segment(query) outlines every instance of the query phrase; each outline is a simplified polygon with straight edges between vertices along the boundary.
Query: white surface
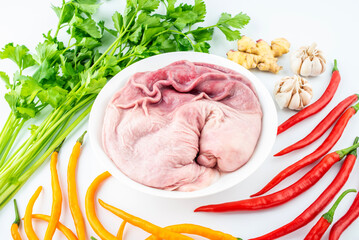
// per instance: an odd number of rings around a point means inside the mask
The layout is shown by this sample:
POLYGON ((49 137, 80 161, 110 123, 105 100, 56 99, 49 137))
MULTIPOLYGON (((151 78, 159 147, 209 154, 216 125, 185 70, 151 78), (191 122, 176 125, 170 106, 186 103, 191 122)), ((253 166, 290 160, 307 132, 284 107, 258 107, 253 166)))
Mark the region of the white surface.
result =
POLYGON ((123 184, 129 186, 142 192, 161 197, 187 199, 197 197, 202 197, 221 192, 236 185, 252 174, 265 160, 268 156, 272 148, 275 141, 277 130, 277 114, 271 114, 276 112, 275 106, 271 96, 265 87, 257 77, 245 68, 229 60, 223 58, 216 55, 193 52, 178 52, 163 54, 144 59, 130 66, 119 73, 111 79, 101 91, 96 99, 91 111, 88 128, 91 145, 93 150, 100 161, 109 172, 123 184), (213 64, 231 69, 241 74, 251 82, 256 90, 262 109, 263 114, 261 134, 254 152, 251 158, 246 164, 236 171, 231 173, 223 174, 217 181, 206 188, 191 192, 169 191, 152 188, 138 183, 129 178, 119 170, 112 160, 108 157, 103 149, 102 142, 102 136, 103 120, 107 106, 113 95, 121 89, 132 75, 139 71, 153 71, 166 66, 178 60, 186 60, 194 62, 203 62, 213 64))
MULTIPOLYGON (((272 154, 304 136, 340 101, 350 94, 359 92, 357 55, 359 51, 359 46, 356 42, 359 37, 359 32, 357 31, 359 2, 354 0, 342 1, 314 1, 310 0, 294 1, 259 1, 227 0, 223 1, 207 0, 207 24, 214 24, 222 11, 236 13, 242 11, 247 13, 252 19, 243 33, 255 39, 261 38, 269 41, 277 37, 285 37, 292 43, 291 51, 315 41, 324 52, 328 61, 327 71, 319 77, 309 79, 314 89, 314 101, 321 96, 329 80, 333 59, 337 58, 342 76, 342 80, 337 93, 330 104, 322 112, 282 134, 277 138, 272 154)), ((325 138, 324 136, 307 148, 280 158, 269 157, 263 165, 252 175, 238 185, 217 195, 189 200, 172 200, 149 196, 118 184, 115 179, 110 179, 102 186, 99 196, 106 201, 131 213, 161 226, 177 223, 188 222, 200 224, 239 236, 245 239, 266 233, 292 220, 306 208, 323 190, 332 180, 341 165, 337 163, 315 186, 295 199, 282 206, 263 211, 225 214, 216 214, 192 213, 194 208, 201 205, 245 198, 262 187, 267 182, 280 170, 314 150, 325 138)), ((32 50, 42 38, 41 34, 55 27, 57 19, 51 10, 49 1, 45 0, 30 1, 22 0, 13 0, 0 2, 0 47, 9 42, 25 44, 32 50)), ((49 213, 51 206, 51 193, 49 163, 41 167, 16 195, 22 216, 28 200, 38 186, 43 184, 44 190, 34 208, 34 212, 49 213)), ((86 190, 93 178, 103 171, 98 165, 86 138, 79 164, 78 178, 80 199, 82 207, 86 190)), ((84 123, 69 137, 60 154, 59 168, 63 190, 66 191, 66 173, 67 161, 76 138, 84 131, 87 123, 84 123)), ((280 57, 279 63, 285 68, 277 75, 252 71, 271 92, 275 81, 286 75, 292 75, 289 65, 289 56, 280 57)), ((349 123, 341 139, 333 149, 339 149, 350 145, 355 136, 359 134, 359 117, 355 116, 349 123)), ((10 226, 13 220, 13 206, 9 203, 0 213, 0 239, 10 239, 10 226)), ((211 52, 224 57, 227 50, 236 46, 235 42, 226 42, 221 34, 216 30, 211 52)), ((109 22, 113 11, 122 9, 124 1, 114 0, 105 2, 97 16, 109 22)), ((120 220, 98 207, 99 215, 104 224, 114 234, 120 225, 120 220)), ((359 219, 344 232, 341 239, 349 240, 359 239, 359 219)), ((356 164, 352 174, 343 189, 352 188, 359 188, 359 165, 356 164)), ((133 240, 143 239, 147 234, 131 226, 126 229, 126 239, 133 240)), ((343 201, 337 210, 335 220, 345 213, 354 198, 354 194, 350 194, 343 201)), ((318 218, 313 222, 282 239, 302 239, 318 218)), ((64 203, 61 221, 74 230, 68 206, 64 203)), ((0 123, 2 126, 9 110, 3 98, 0 98, 0 123)), ((293 114, 293 112, 278 110, 279 123, 283 121, 293 114)), ((6 61, 0 61, 0 70, 12 71, 15 67, 6 61)), ((285 186, 302 175, 306 171, 301 171, 280 185, 277 189, 285 186)), ((42 234, 46 226, 37 222, 34 227, 42 234)), ((65 239, 61 234, 56 233, 56 239, 65 239)), ((89 235, 94 235, 93 230, 88 226, 89 235)), ((2 84, 0 90, 2 96, 5 90, 2 84)), ((56 4, 60 2, 54 0, 50 2, 56 4)))

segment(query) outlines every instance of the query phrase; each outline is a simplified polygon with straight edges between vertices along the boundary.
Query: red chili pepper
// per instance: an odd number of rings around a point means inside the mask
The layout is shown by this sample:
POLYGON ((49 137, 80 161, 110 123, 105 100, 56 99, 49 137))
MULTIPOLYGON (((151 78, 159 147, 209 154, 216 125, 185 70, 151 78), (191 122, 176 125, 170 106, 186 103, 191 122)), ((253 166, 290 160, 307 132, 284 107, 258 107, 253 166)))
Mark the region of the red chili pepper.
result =
POLYGON ((319 220, 308 233, 304 240, 320 240, 333 221, 334 214, 336 209, 341 201, 345 196, 347 194, 351 192, 356 192, 356 190, 354 189, 350 189, 345 191, 339 196, 339 197, 334 204, 327 213, 323 214, 322 216, 319 220))
POLYGON ((279 126, 277 132, 278 135, 293 126, 299 122, 320 111, 321 110, 330 102, 334 95, 337 89, 341 79, 340 74, 337 67, 337 62, 338 61, 334 60, 334 66, 332 72, 332 76, 330 82, 322 96, 315 102, 307 107, 303 109, 291 117, 279 126))
POLYGON ((329 239, 330 240, 338 240, 343 232, 347 229, 347 227, 351 225, 351 223, 355 221, 359 216, 359 193, 358 193, 351 206, 344 216, 341 217, 333 226, 330 232, 329 239))
POLYGON ((312 169, 299 180, 288 187, 282 190, 265 196, 237 201, 211 205, 203 206, 196 209, 195 208, 195 212, 226 212, 230 211, 253 210, 257 210, 261 209, 270 208, 285 203, 299 195, 308 189, 321 179, 321 178, 330 168, 333 164, 337 162, 354 149, 359 148, 359 143, 358 143, 348 148, 334 152, 329 154, 324 158, 312 169))
POLYGON ((346 158, 340 170, 334 179, 331 183, 315 201, 305 210, 299 216, 289 223, 269 233, 259 237, 251 239, 249 240, 267 240, 276 239, 280 237, 288 234, 304 226, 314 219, 332 200, 335 196, 345 184, 354 166, 356 160, 356 156, 354 153, 350 153, 346 158))
POLYGON ((359 108, 359 103, 347 109, 339 119, 333 128, 330 134, 318 148, 312 153, 306 156, 300 160, 289 166, 283 170, 278 174, 262 189, 258 192, 250 196, 252 197, 261 195, 265 193, 274 187, 283 180, 294 173, 306 166, 316 161, 329 152, 331 148, 335 145, 340 138, 348 122, 351 118, 357 111, 359 108))
POLYGON ((359 95, 355 94, 353 94, 342 101, 334 108, 332 110, 310 133, 307 136, 295 143, 282 150, 273 156, 281 156, 288 153, 298 149, 300 149, 310 144, 316 140, 324 134, 330 127, 340 116, 349 106, 357 101, 359 97, 359 95))

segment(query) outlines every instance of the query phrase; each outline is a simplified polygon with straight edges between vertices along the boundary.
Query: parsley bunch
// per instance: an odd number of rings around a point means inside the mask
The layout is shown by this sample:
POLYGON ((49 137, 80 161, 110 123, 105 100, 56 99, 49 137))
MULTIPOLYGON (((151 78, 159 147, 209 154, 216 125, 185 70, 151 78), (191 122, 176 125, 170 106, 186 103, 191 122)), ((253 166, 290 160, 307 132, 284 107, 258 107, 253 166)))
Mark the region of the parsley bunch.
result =
POLYGON ((109 79, 120 71, 138 60, 166 52, 181 51, 195 51, 208 53, 210 46, 209 42, 212 38, 215 27, 223 32, 227 39, 231 41, 240 38, 240 33, 237 29, 241 29, 249 22, 249 18, 246 14, 240 13, 232 17, 229 13, 222 13, 216 25, 202 27, 197 25, 205 20, 206 8, 204 0, 195 0, 193 5, 181 3, 177 5, 176 0, 128 0, 124 13, 115 12, 112 17, 113 23, 111 27, 107 26, 104 21, 95 21, 93 15, 100 6, 97 0, 70 0, 62 2, 62 6, 53 8, 59 19, 56 30, 44 34, 44 41, 37 46, 34 53, 30 53, 27 47, 22 45, 7 44, 0 53, 0 59, 10 59, 18 66, 18 70, 11 79, 6 73, 0 71, 0 78, 4 81, 8 91, 4 96, 12 110, 0 134, 0 209, 4 206, 26 181, 75 127, 87 116, 91 109, 92 104, 97 95, 109 79), (31 135, 20 147, 14 148, 14 144, 27 121, 37 117, 41 113, 45 118, 39 126, 31 125, 31 135), (165 13, 158 11, 160 5, 164 5, 165 13), (59 39, 60 31, 64 36, 65 42, 59 39), (100 53, 100 49, 105 46, 106 50, 100 53))

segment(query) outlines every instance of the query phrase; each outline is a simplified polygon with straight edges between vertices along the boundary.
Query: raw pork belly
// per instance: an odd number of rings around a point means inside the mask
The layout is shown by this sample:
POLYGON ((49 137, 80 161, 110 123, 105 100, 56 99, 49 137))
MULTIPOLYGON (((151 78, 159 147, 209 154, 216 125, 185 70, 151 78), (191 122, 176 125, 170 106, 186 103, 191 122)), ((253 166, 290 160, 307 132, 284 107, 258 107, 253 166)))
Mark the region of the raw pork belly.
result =
POLYGON ((106 110, 103 128, 103 145, 107 154, 122 172, 132 179, 142 184, 159 189, 186 191, 192 191, 206 187, 218 178, 221 172, 231 172, 237 170, 250 159, 260 134, 262 113, 259 101, 251 83, 241 75, 231 70, 214 65, 184 61, 178 61, 156 71, 136 73, 129 80, 125 86, 114 95, 106 110))

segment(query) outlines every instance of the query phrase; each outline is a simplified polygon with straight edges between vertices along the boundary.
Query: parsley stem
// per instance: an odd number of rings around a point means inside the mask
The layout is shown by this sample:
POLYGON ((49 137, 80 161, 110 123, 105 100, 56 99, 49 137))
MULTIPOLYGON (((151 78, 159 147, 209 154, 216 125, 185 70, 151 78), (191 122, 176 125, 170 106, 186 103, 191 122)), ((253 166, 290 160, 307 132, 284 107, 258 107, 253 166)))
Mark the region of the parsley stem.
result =
POLYGON ((169 29, 170 32, 172 32, 176 33, 180 35, 182 35, 188 39, 192 47, 194 46, 193 42, 192 41, 187 35, 186 33, 183 33, 176 30, 169 29))
POLYGON ((59 15, 59 20, 56 31, 54 37, 55 38, 57 38, 59 31, 61 28, 61 24, 62 26, 61 20, 63 16, 65 7, 67 3, 66 4, 64 0, 61 8, 60 17, 59 15))
POLYGON ((120 40, 120 36, 119 39, 118 37, 119 41, 115 41, 116 43, 113 48, 110 54, 110 56, 113 56, 115 52, 118 47, 118 46, 121 41, 120 40))
MULTIPOLYGON (((8 202, 12 197, 12 196, 16 194, 16 193, 25 182, 21 183, 21 185, 18 185, 19 181, 21 177, 21 175, 18 179, 17 177, 15 181, 10 181, 10 184, 4 185, 6 186, 2 188, 4 189, 1 189, 0 199, 3 199, 0 201, 1 203, 4 201, 8 202), (2 190, 5 189, 4 191, 2 190)), ((46 145, 47 145, 50 139, 49 137, 45 144, 46 145)), ((40 152, 41 151, 37 151, 37 152, 33 154, 39 154, 40 152)))
POLYGON ((126 68, 127 67, 132 64, 135 58, 136 57, 132 57, 128 63, 126 64, 126 68))
MULTIPOLYGON (((5 155, 8 147, 9 147, 9 142, 11 142, 11 138, 13 137, 14 133, 15 132, 18 125, 18 122, 22 119, 16 118, 10 123, 12 124, 8 126, 7 131, 3 138, 2 140, 1 138, 2 143, 1 150, 1 156, 5 155)), ((3 164, 3 161, 0 161, 0 166, 4 165, 3 164)))
POLYGON ((65 108, 61 106, 67 106, 71 105, 75 98, 74 93, 79 89, 81 85, 80 82, 76 84, 73 89, 69 92, 67 97, 59 107, 53 110, 53 112, 50 117, 50 118, 45 124, 42 128, 42 130, 39 134, 39 136, 41 136, 43 135, 45 131, 47 131, 49 124, 53 122, 55 122, 59 119, 54 119, 56 116, 59 117, 63 114, 64 109, 65 108))
MULTIPOLYGON (((30 165, 34 166, 34 160, 41 152, 47 145, 47 143, 52 136, 56 135, 58 128, 64 125, 63 122, 67 123, 68 119, 75 113, 83 107, 87 105, 93 101, 95 97, 94 95, 90 95, 90 96, 82 101, 77 105, 61 117, 59 121, 53 124, 43 136, 33 141, 31 147, 27 149, 27 151, 14 161, 11 159, 13 163, 12 163, 10 168, 6 168, 1 174, 2 178, 0 180, 0 190, 1 188, 0 196, 1 199, 4 194, 2 190, 8 188, 8 183, 13 181, 11 179, 17 178, 23 175, 23 171, 30 165)), ((58 145, 57 144, 54 148, 58 145)))
MULTIPOLYGON (((27 150, 36 139, 36 138, 39 134, 43 128, 45 126, 46 126, 49 121, 51 121, 51 113, 41 124, 36 130, 35 132, 31 134, 31 135, 22 145, 22 146, 17 149, 15 153, 13 153, 11 157, 9 159, 5 164, 4 166, 1 166, 0 171, 0 176, 2 176, 3 172, 7 171, 8 169, 12 167, 14 163, 19 157, 20 156, 26 152, 27 150)), ((1 181, 3 180, 3 176, 1 179, 0 177, 0 187, 1 185, 1 181)))
POLYGON ((17 138, 19 132, 22 128, 22 127, 26 121, 25 119, 21 119, 20 122, 21 123, 16 124, 15 130, 11 135, 11 136, 10 140, 5 149, 5 151, 2 155, 0 161, 0 166, 2 166, 4 164, 5 160, 9 153, 14 143, 17 138))
MULTIPOLYGON (((32 152, 37 149, 43 147, 43 142, 50 136, 52 136, 55 131, 57 127, 62 125, 62 123, 66 122, 70 116, 78 110, 80 109, 91 102, 94 98, 95 97, 90 97, 83 100, 79 103, 75 106, 77 107, 72 108, 67 112, 66 113, 61 115, 61 118, 56 121, 50 128, 46 128, 48 129, 45 134, 38 139, 36 139, 36 143, 34 143, 28 151, 23 155, 21 157, 18 161, 23 162, 28 162, 24 159, 31 158, 32 152)), ((20 171, 22 170, 23 166, 26 167, 26 165, 19 166, 21 166, 20 171)), ((60 144, 59 142, 55 147, 60 144)))
POLYGON ((11 111, 8 117, 2 130, 0 134, 0 155, 5 147, 4 144, 6 144, 6 140, 5 142, 4 139, 6 136, 7 135, 9 126, 10 126, 14 125, 12 123, 15 117, 13 112, 11 111))
POLYGON ((111 50, 112 49, 111 55, 113 55, 117 48, 119 43, 124 35, 128 30, 128 29, 131 25, 133 21, 137 15, 138 11, 137 7, 135 12, 128 23, 127 24, 125 29, 120 33, 118 37, 110 46, 91 67, 90 70, 92 72, 96 66, 100 63, 111 50))
MULTIPOLYGON (((17 149, 17 150, 9 159, 4 166, 1 166, 0 171, 0 173, 1 177, 3 173, 12 167, 14 163, 19 157, 20 156, 26 152, 27 150, 36 139, 36 138, 41 131, 44 126, 51 120, 51 115, 49 115, 41 124, 31 136, 25 141, 21 147, 17 149)), ((3 180, 3 176, 0 180, 0 187, 1 185, 1 181, 3 180)))
MULTIPOLYGON (((201 31, 204 30, 212 28, 215 28, 219 26, 220 25, 216 24, 211 26, 205 27, 204 27, 200 29, 201 31)), ((186 32, 183 34, 187 34, 185 35, 190 34, 194 32, 198 30, 191 30, 186 32)))
MULTIPOLYGON (((41 157, 28 169, 20 176, 16 182, 7 187, 5 191, 0 193, 0 209, 2 209, 6 204, 17 192, 27 180, 43 163, 52 152, 81 121, 86 117, 87 117, 92 107, 92 102, 76 119, 65 131, 54 139, 51 145, 41 157)), ((94 94, 88 98, 89 102, 93 101, 95 97, 94 94)))
POLYGON ((117 60, 119 62, 129 58, 138 55, 136 54, 129 54, 131 55, 126 55, 122 57, 117 60))
POLYGON ((20 147, 18 147, 14 153, 12 153, 11 157, 8 159, 11 159, 17 155, 20 150, 24 148, 24 147, 27 143, 28 141, 29 143, 29 139, 25 140, 27 141, 24 141, 20 147))
MULTIPOLYGON (((70 109, 67 113, 63 114, 62 109, 57 109, 51 114, 47 117, 39 127, 34 134, 32 134, 26 144, 22 146, 20 152, 16 155, 11 157, 7 163, 1 168, 0 173, 2 177, 0 180, 0 187, 2 187, 5 180, 6 182, 5 176, 12 173, 17 170, 13 168, 21 168, 32 162, 30 161, 26 161, 26 158, 31 158, 31 149, 41 146, 43 139, 52 133, 55 127, 61 124, 71 113, 75 111, 79 108, 83 106, 83 100, 75 107, 70 109), (19 164, 14 164, 17 162, 19 164), (52 120, 56 119, 56 121, 52 120), (62 117, 59 119, 57 118, 62 117)), ((86 104, 87 99, 84 99, 86 104)), ((70 98, 75 99, 73 96, 70 98)))
POLYGON ((120 37, 118 37, 110 46, 100 57, 101 58, 98 58, 96 62, 91 66, 90 71, 90 72, 94 72, 93 71, 97 65, 101 62, 114 46, 116 46, 117 42, 120 41, 120 37))

